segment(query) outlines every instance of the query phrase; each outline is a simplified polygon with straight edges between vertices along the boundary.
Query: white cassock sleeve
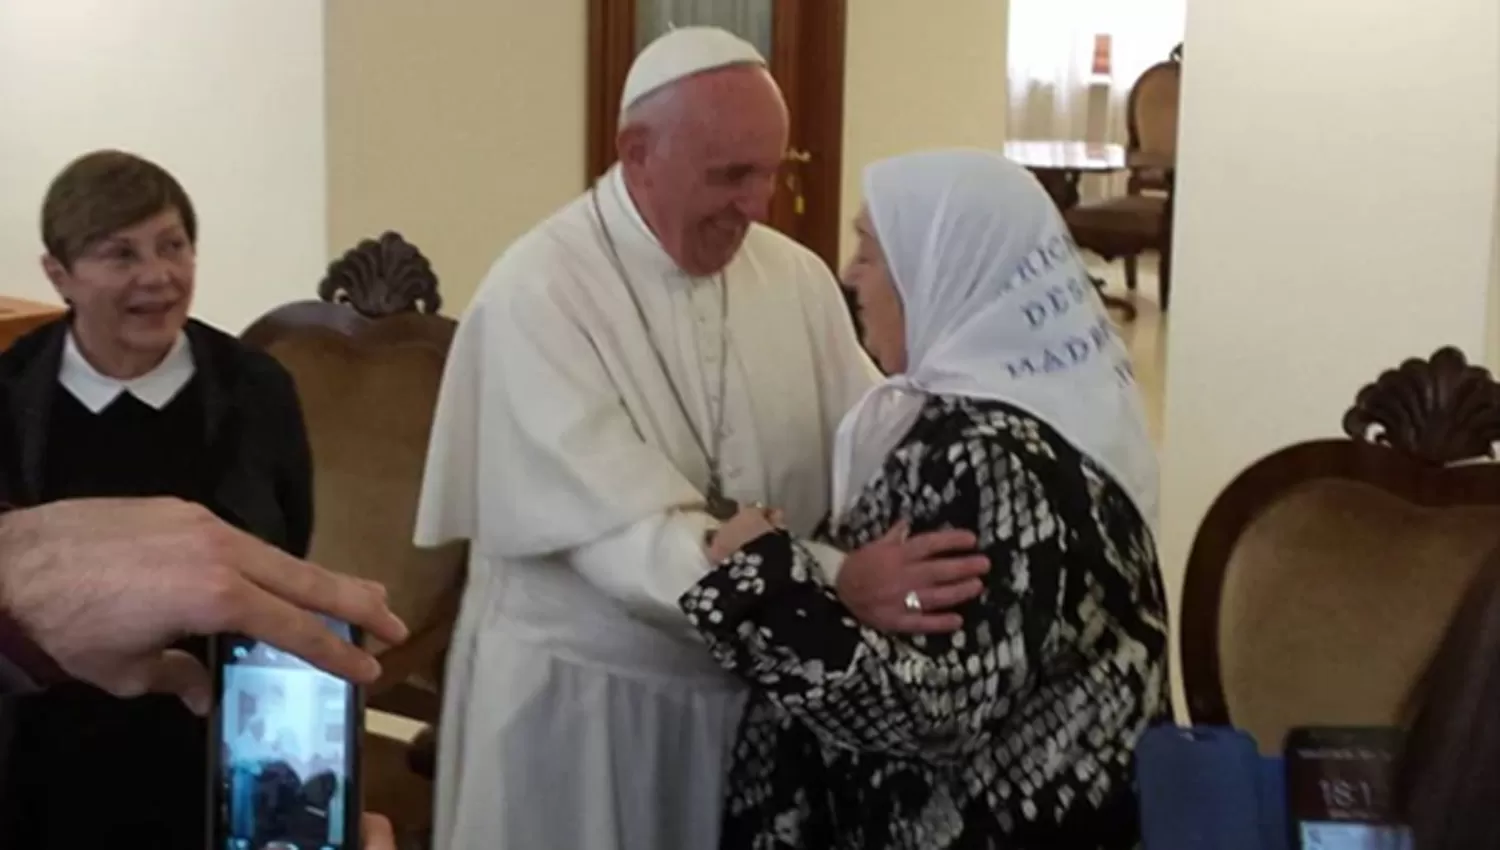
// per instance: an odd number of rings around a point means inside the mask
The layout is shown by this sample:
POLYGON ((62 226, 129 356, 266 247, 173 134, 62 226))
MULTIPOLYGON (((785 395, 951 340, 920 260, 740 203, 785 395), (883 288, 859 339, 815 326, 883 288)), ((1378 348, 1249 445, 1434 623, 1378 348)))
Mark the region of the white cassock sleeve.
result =
POLYGON ((536 266, 502 263, 478 295, 459 330, 440 397, 418 524, 418 542, 426 546, 467 535, 485 555, 511 558, 548 557, 564 561, 633 614, 692 633, 677 599, 709 571, 703 533, 715 523, 704 511, 704 497, 663 451, 645 440, 635 426, 608 368, 577 317, 586 312, 570 301, 566 289, 519 277, 514 271, 536 266))
POLYGON ((640 521, 621 531, 571 551, 568 557, 574 568, 587 580, 615 600, 633 616, 660 628, 679 632, 679 636, 697 641, 702 638, 682 613, 678 600, 712 569, 705 551, 704 536, 718 524, 704 512, 670 512, 640 521))
MULTIPOLYGON (((646 518, 599 540, 571 550, 568 560, 584 577, 639 618, 698 640, 698 633, 681 613, 678 599, 712 569, 705 551, 704 536, 719 523, 700 510, 677 510, 646 518)), ((813 261, 809 270, 812 294, 807 303, 808 332, 813 343, 824 429, 829 445, 845 412, 880 380, 880 374, 858 340, 838 283, 821 262, 813 261)), ((846 553, 825 544, 805 541, 831 581, 835 580, 846 553)))
MULTIPOLYGON (((702 511, 669 513, 638 522, 623 531, 572 551, 570 558, 579 572, 640 618, 696 638, 699 634, 681 614, 678 598, 712 569, 704 550, 704 535, 719 524, 702 511)), ((807 272, 812 292, 806 303, 807 329, 813 344, 823 425, 829 445, 844 413, 881 378, 857 337, 838 283, 821 262, 814 261, 807 272)), ((812 541, 802 541, 822 567, 830 582, 835 580, 846 553, 831 546, 812 541)))

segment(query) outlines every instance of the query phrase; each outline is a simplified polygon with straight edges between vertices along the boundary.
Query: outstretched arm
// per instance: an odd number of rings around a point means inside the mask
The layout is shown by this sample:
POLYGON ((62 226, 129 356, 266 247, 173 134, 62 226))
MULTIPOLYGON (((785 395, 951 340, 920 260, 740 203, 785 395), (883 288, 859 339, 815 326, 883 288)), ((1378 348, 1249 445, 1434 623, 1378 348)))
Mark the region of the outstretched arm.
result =
POLYGON ((0 609, 19 630, 7 650, 41 651, 46 656, 8 658, 39 685, 63 673, 125 698, 151 691, 176 692, 200 712, 207 707, 210 678, 195 658, 168 646, 183 636, 236 632, 270 643, 332 673, 364 683, 376 679, 380 667, 367 652, 338 638, 313 610, 366 629, 373 637, 395 644, 406 638, 406 627, 388 610, 383 588, 300 561, 231 526, 202 507, 173 499, 73 499, 9 512, 0 517, 0 609))
POLYGON ((676 601, 712 569, 703 540, 719 524, 706 513, 704 494, 659 446, 672 442, 674 422, 636 421, 616 375, 588 331, 586 317, 599 312, 598 304, 580 303, 577 288, 526 276, 549 266, 534 256, 501 261, 465 316, 449 353, 433 430, 415 538, 424 546, 466 537, 481 554, 510 558, 557 557, 640 620, 697 637, 676 601))
MULTIPOLYGON (((802 546, 782 533, 765 534, 741 549, 684 596, 681 603, 723 666, 759 688, 783 709, 836 745, 910 757, 930 758, 965 752, 979 739, 988 719, 1008 714, 1016 695, 1034 687, 1042 636, 1051 622, 1052 601, 1026 581, 1029 576, 1059 571, 1062 552, 1053 540, 1029 541, 1024 553, 1003 525, 979 544, 993 566, 980 597, 958 608, 963 627, 950 634, 907 637, 878 631, 858 622, 802 546)), ((940 503, 917 499, 913 527, 980 529, 981 481, 972 465, 950 466, 941 452, 929 452, 920 471, 921 481, 940 481, 951 496, 940 503)), ((992 481, 1012 459, 995 457, 984 481, 992 481)), ((996 492, 991 510, 1011 511, 1009 497, 996 492)))
POLYGON ((710 569, 702 540, 712 521, 703 510, 703 496, 634 420, 605 360, 577 316, 598 308, 574 303, 570 287, 543 279, 556 258, 525 256, 500 262, 465 315, 450 350, 434 420, 415 537, 420 546, 465 539, 484 557, 559 559, 638 618, 686 630, 676 598, 710 569))

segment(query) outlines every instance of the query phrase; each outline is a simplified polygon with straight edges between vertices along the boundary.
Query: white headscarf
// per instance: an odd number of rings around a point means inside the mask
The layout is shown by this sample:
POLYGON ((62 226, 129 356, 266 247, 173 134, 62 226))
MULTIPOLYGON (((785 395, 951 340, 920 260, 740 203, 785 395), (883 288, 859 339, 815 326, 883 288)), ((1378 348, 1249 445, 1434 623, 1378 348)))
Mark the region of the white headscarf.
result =
POLYGON ((864 171, 865 204, 904 307, 907 370, 876 385, 842 420, 834 447, 834 516, 842 517, 913 425, 929 395, 952 395, 1008 402, 1047 423, 1112 476, 1136 504, 1149 526, 1155 527, 1158 496, 1157 462, 1126 348, 1119 339, 1053 201, 1030 173, 993 152, 945 150, 909 154, 875 163, 864 171))

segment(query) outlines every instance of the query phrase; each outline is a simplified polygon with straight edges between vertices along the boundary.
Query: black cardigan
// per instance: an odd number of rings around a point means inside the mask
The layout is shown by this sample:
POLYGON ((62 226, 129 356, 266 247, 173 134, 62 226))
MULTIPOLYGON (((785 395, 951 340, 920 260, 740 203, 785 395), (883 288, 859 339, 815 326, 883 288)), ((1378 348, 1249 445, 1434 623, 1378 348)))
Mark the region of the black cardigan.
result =
MULTIPOLYGON (((182 402, 196 405, 200 415, 202 486, 193 495, 227 522, 298 557, 307 555, 313 518, 310 445, 291 375, 270 356, 200 322, 190 321, 184 329, 194 362, 193 397, 182 402)), ((19 507, 35 505, 56 489, 47 479, 50 455, 67 447, 49 443, 58 432, 50 421, 66 391, 58 380, 69 327, 66 318, 37 329, 0 356, 0 502, 19 507)), ((20 808, 41 803, 26 791, 27 771, 47 763, 48 769, 33 779, 50 794, 68 782, 70 770, 88 770, 88 765, 71 759, 51 764, 41 738, 16 738, 16 734, 48 736, 64 731, 69 721, 52 719, 88 716, 96 702, 76 698, 86 692, 64 686, 56 702, 33 703, 0 713, 0 745, 7 765, 0 777, 0 805, 20 808)), ((165 807, 157 815, 172 816, 180 792, 185 813, 198 806, 188 789, 202 772, 192 762, 172 759, 153 783, 173 791, 128 793, 102 809, 103 820, 81 830, 99 835, 117 827, 131 831, 140 826, 123 814, 135 803, 165 807)), ((73 822, 55 810, 4 813, 2 843, 44 830, 54 840, 66 839, 54 830, 73 822)), ((162 832, 162 841, 176 847, 194 846, 196 831, 188 821, 162 832)), ((204 733, 185 728, 169 737, 173 747, 194 740, 209 745, 204 733)), ((128 757, 127 762, 153 750, 150 745, 128 757)), ((10 657, 11 666, 25 666, 22 658, 10 657)))
MULTIPOLYGON (((295 386, 288 372, 271 356, 201 322, 190 320, 185 328, 203 398, 205 434, 210 454, 220 460, 210 505, 226 521, 295 556, 305 558, 310 544, 313 516, 311 451, 295 386)), ((0 503, 16 507, 33 506, 41 501, 49 417, 59 385, 58 378, 69 322, 61 319, 34 330, 0 355, 0 503)))

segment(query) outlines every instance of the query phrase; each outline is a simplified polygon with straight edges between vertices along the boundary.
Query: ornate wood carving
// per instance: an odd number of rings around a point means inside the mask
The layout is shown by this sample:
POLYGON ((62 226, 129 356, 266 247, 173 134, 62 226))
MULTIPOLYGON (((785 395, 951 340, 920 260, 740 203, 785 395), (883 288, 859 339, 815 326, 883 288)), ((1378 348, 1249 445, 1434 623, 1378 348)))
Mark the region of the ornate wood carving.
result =
POLYGON ((1352 439, 1395 449, 1432 465, 1446 465, 1463 461, 1494 458, 1494 445, 1500 441, 1500 386, 1485 368, 1469 364, 1461 350, 1445 346, 1426 360, 1412 358, 1380 375, 1377 380, 1361 389, 1343 421, 1344 430, 1352 439))
POLYGON ((365 317, 379 318, 407 312, 437 313, 442 303, 438 290, 438 280, 429 261, 422 252, 396 232, 386 232, 377 239, 366 239, 332 263, 317 291, 323 301, 346 304, 365 317))

